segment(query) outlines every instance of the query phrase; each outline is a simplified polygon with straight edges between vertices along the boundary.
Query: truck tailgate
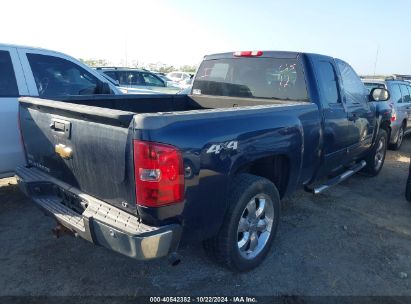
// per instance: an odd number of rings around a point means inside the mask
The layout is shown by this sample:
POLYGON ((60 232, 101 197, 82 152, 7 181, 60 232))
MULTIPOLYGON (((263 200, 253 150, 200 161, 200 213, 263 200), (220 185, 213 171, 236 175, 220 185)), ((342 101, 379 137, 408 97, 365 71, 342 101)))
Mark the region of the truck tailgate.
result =
POLYGON ((132 130, 129 126, 133 119, 134 113, 47 100, 32 98, 21 98, 19 112, 21 130, 28 164, 35 167, 56 178, 88 194, 129 212, 135 213, 134 177, 132 167, 132 130))

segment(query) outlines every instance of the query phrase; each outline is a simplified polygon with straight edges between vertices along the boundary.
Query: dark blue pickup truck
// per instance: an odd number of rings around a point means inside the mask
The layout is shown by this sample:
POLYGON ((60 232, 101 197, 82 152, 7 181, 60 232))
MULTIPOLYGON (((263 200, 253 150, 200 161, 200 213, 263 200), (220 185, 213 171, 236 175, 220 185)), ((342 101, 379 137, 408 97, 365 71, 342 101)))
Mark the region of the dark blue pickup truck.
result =
POLYGON ((69 231, 92 242, 137 259, 152 259, 176 253, 180 241, 203 241, 205 249, 213 259, 235 271, 245 271, 257 266, 267 254, 277 231, 280 213, 280 199, 301 187, 316 194, 360 171, 372 176, 377 175, 383 166, 390 127, 390 107, 383 101, 389 98, 389 93, 381 87, 368 92, 353 69, 343 61, 322 55, 288 52, 255 51, 211 55, 205 57, 197 72, 190 95, 73 96, 51 100, 21 97, 19 111, 22 138, 28 165, 16 170, 21 189, 58 222, 55 232, 69 231))

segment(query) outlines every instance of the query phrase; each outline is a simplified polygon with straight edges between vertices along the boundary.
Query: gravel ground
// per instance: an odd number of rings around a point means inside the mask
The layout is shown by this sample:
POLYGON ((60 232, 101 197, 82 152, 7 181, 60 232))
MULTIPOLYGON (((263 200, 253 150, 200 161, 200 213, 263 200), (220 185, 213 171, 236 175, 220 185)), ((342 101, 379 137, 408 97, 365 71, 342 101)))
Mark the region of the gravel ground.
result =
POLYGON ((407 138, 400 152, 389 151, 383 170, 378 177, 372 178, 357 175, 323 194, 316 196, 300 191, 285 201, 278 236, 270 253, 262 265, 253 271, 243 274, 234 274, 214 264, 207 259, 200 244, 181 247, 182 263, 174 268, 165 259, 142 263, 120 255, 82 240, 69 237, 58 239, 53 238, 51 232, 54 223, 19 192, 14 179, 0 179, 0 295, 176 295, 320 295, 381 295, 388 296, 411 295, 411 204, 404 200, 405 183, 411 148, 411 138, 407 138))

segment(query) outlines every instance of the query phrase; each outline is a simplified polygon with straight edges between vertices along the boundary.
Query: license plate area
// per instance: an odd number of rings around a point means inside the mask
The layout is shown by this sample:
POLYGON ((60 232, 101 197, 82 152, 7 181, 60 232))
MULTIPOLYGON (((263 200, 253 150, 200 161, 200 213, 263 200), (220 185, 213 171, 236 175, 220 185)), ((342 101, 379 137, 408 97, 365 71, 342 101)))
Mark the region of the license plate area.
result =
POLYGON ((57 198, 59 203, 69 208, 79 214, 82 214, 87 207, 88 207, 87 203, 82 200, 79 196, 72 193, 58 186, 48 182, 41 182, 35 183, 30 185, 29 191, 32 196, 40 198, 52 197, 57 198))
POLYGON ((74 194, 63 189, 63 188, 54 185, 53 189, 54 193, 60 200, 61 204, 62 204, 74 211, 80 214, 82 214, 87 207, 87 203, 82 200, 81 198, 74 194))

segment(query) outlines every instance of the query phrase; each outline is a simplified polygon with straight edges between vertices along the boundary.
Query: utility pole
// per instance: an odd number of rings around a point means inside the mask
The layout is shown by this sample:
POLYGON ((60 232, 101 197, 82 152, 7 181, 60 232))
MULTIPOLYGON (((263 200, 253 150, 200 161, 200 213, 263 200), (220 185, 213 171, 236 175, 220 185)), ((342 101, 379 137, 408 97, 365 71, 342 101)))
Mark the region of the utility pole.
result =
POLYGON ((378 60, 379 50, 379 45, 377 45, 376 58, 375 57, 374 71, 373 75, 375 78, 376 72, 376 68, 378 60))

